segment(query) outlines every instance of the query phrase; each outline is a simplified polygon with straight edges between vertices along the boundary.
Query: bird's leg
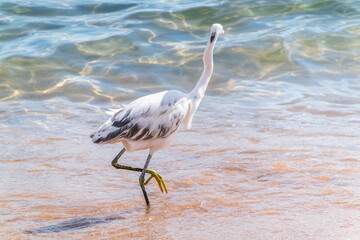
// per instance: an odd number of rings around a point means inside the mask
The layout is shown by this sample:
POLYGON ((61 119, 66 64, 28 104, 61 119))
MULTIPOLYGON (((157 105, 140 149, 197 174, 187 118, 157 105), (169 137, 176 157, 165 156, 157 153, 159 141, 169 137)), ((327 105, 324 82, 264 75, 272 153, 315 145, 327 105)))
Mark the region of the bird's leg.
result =
POLYGON ((156 180, 158 184, 161 191, 162 192, 164 192, 164 189, 167 194, 168 192, 168 191, 165 183, 163 179, 162 180, 162 176, 155 171, 150 169, 148 169, 147 168, 146 173, 148 173, 152 175, 145 181, 144 185, 147 185, 150 180, 154 177, 156 180))
POLYGON ((139 178, 139 183, 141 188, 143 192, 143 193, 147 206, 150 206, 150 203, 145 189, 144 182, 144 181, 146 170, 150 162, 152 156, 153 155, 149 154, 143 169, 139 178))
MULTIPOLYGON (((146 169, 146 173, 152 174, 151 175, 144 183, 144 185, 147 185, 150 180, 154 177, 156 180, 158 184, 161 191, 162 193, 165 190, 166 193, 168 193, 165 182, 163 181, 162 176, 153 170, 149 169, 146 169)), ((112 166, 118 169, 122 169, 140 172, 144 171, 143 170, 142 168, 136 168, 128 166, 126 166, 118 164, 118 159, 122 156, 125 151, 125 148, 123 148, 119 153, 113 160, 112 162, 112 166)))
POLYGON ((128 166, 122 165, 121 165, 117 162, 118 160, 123 154, 125 152, 125 148, 123 148, 119 153, 112 161, 112 165, 114 168, 121 169, 129 170, 134 171, 141 172, 144 170, 141 168, 136 168, 128 166))
POLYGON ((117 163, 118 159, 122 156, 125 151, 125 149, 124 147, 112 161, 112 163, 113 167, 117 168, 121 168, 117 166, 122 166, 117 163))

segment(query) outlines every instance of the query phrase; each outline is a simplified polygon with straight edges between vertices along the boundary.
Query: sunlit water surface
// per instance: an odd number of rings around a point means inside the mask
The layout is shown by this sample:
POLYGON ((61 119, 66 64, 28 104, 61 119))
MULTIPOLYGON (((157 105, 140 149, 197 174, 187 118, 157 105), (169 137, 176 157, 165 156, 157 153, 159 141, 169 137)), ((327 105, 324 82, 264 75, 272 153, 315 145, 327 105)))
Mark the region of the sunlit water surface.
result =
MULTIPOLYGON (((0 238, 5 239, 314 239, 358 239, 360 232, 360 160, 359 156, 360 134, 360 3, 356 1, 284 1, 153 1, 146 3, 127 1, 16 1, 0 2, 0 238), (94 145, 88 135, 108 118, 105 112, 144 95, 168 89, 190 91, 202 73, 202 55, 211 23, 222 23, 226 34, 219 39, 214 56, 215 69, 206 95, 197 112, 191 130, 181 129, 169 150, 156 152, 150 165, 165 178, 170 194, 161 194, 154 180, 147 188, 152 207, 146 211, 137 173, 114 169, 110 163, 122 145, 94 145)), ((147 155, 146 151, 125 154, 121 161, 133 166, 142 167, 147 155)))

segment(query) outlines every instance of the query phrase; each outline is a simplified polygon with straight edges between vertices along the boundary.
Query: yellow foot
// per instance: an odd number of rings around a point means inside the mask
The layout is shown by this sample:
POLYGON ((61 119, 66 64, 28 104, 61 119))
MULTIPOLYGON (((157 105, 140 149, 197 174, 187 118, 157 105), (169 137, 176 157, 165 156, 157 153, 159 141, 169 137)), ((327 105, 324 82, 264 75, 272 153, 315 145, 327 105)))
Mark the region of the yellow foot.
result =
POLYGON ((162 178, 162 176, 153 170, 149 169, 148 170, 147 168, 146 173, 148 173, 152 175, 145 181, 144 185, 148 184, 149 181, 154 177, 156 180, 162 193, 164 192, 164 189, 166 193, 168 193, 166 185, 162 178))

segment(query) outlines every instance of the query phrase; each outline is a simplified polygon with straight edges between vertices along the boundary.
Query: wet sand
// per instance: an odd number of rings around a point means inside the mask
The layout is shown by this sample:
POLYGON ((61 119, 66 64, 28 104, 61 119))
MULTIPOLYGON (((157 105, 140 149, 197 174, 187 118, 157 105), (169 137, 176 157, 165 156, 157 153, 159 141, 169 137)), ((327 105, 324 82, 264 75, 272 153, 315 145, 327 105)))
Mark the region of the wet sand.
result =
MULTIPOLYGON (((304 130, 304 124, 285 124, 286 128, 280 126, 287 122, 296 121, 290 113, 274 119, 274 113, 265 109, 259 111, 237 106, 233 100, 225 100, 220 97, 207 97, 197 115, 192 130, 182 130, 177 136, 173 145, 166 151, 157 152, 149 166, 164 176, 170 194, 162 194, 153 180, 147 188, 152 206, 147 210, 138 182, 138 173, 114 169, 110 163, 121 147, 117 145, 93 145, 87 135, 89 129, 97 125, 98 112, 91 106, 63 108, 56 114, 34 114, 29 111, 18 115, 44 117, 43 130, 34 134, 22 134, 29 131, 30 123, 18 125, 16 131, 7 129, 12 132, 10 141, 28 143, 26 147, 17 144, 19 151, 11 151, 15 143, 8 145, 6 161, 2 161, 2 170, 1 197, 1 207, 3 223, 0 228, 2 236, 7 239, 52 238, 96 239, 100 238, 119 239, 190 239, 236 239, 240 238, 271 239, 286 239, 290 237, 305 239, 316 237, 320 239, 355 239, 358 235, 359 192, 357 187, 359 160, 356 156, 356 146, 359 142, 357 135, 322 131, 320 127, 313 133, 304 130), (68 112, 73 112, 74 108, 80 110, 76 116, 66 117, 68 112), (221 119, 212 112, 221 112, 221 119), (62 127, 72 125, 71 129, 62 127)), ((129 165, 141 167, 144 163, 147 151, 125 154, 122 161, 129 165)), ((334 128, 340 127, 344 119, 334 116, 332 123, 334 128)))

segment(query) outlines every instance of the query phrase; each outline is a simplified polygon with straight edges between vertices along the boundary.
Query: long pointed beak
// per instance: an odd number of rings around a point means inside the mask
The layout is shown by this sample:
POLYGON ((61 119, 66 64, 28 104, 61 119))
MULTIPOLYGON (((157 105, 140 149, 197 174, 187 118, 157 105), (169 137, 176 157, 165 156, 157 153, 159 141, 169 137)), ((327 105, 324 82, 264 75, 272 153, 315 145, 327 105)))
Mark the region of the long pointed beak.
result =
POLYGON ((215 30, 214 32, 211 33, 210 42, 211 43, 214 41, 216 34, 215 30))

